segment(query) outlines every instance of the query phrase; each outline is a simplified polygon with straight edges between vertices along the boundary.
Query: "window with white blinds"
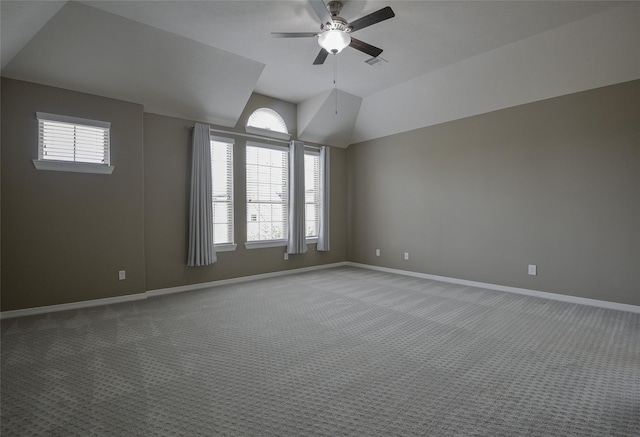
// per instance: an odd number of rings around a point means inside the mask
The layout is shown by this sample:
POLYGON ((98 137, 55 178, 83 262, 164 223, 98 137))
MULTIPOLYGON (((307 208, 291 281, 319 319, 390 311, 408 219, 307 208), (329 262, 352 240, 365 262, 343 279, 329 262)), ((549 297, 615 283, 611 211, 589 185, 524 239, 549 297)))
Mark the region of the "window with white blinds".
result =
POLYGON ((286 240, 288 231, 288 149, 275 146, 269 146, 251 142, 247 142, 246 153, 246 185, 247 207, 247 241, 286 240))
POLYGON ((47 160, 68 161, 110 165, 110 123, 98 121, 41 113, 37 113, 39 124, 39 159, 47 160))
POLYGON ((320 194, 319 152, 315 151, 305 151, 304 163, 305 169, 305 215, 306 229, 305 234, 306 238, 317 238, 319 233, 320 194))
POLYGON ((252 113, 248 119, 247 126, 288 134, 288 130, 283 118, 279 113, 272 109, 268 108, 259 108, 252 113))
POLYGON ((38 159, 33 163, 40 169, 71 171, 82 171, 104 173, 110 173, 114 168, 110 166, 110 123, 102 121, 37 112, 36 116, 38 120, 38 159), (47 167, 47 163, 55 165, 47 167), (98 167, 103 167, 102 169, 94 170, 98 167), (62 164, 56 168, 55 164, 62 164))
POLYGON ((233 187, 233 140, 224 138, 212 137, 211 142, 212 191, 214 231, 214 244, 232 244, 234 240, 234 216, 233 212, 234 208, 233 187))

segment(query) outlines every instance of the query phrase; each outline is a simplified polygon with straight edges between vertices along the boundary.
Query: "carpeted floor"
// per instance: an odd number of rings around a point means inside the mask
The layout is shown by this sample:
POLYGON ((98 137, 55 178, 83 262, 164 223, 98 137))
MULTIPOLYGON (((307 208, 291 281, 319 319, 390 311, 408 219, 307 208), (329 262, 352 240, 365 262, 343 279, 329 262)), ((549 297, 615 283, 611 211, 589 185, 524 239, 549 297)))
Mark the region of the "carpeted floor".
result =
POLYGON ((2 321, 1 436, 19 436, 281 435, 444 436, 450 435, 525 436, 640 436, 640 315, 346 267, 341 267, 109 306, 12 319, 2 321))

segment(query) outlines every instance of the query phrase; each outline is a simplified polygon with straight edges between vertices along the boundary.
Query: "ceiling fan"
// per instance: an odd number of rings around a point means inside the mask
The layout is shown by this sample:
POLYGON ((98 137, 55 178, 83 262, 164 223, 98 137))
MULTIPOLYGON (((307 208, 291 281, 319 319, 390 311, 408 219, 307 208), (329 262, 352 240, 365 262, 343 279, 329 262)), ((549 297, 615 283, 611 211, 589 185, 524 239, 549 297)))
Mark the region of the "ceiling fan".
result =
POLYGON ((272 32, 271 35, 276 38, 318 37, 318 43, 322 47, 312 65, 319 65, 323 64, 329 53, 336 55, 348 46, 365 53, 375 58, 379 56, 383 50, 352 37, 351 33, 385 20, 395 16, 393 10, 388 6, 351 22, 347 21, 339 15, 344 3, 340 1, 330 1, 326 6, 323 0, 307 0, 321 21, 321 32, 272 32))

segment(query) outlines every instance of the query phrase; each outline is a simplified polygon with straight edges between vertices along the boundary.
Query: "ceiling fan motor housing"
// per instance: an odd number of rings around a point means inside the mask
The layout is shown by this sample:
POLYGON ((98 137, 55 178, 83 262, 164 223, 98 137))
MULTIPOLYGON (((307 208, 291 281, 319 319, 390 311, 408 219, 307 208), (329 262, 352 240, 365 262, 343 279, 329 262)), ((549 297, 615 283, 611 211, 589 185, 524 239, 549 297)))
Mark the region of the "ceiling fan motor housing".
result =
POLYGON ((352 29, 348 26, 348 22, 343 18, 339 16, 339 14, 343 6, 343 3, 339 1, 332 1, 328 3, 327 7, 331 15, 333 22, 324 23, 321 27, 322 31, 329 30, 338 30, 348 32, 352 29))
POLYGON ((331 23, 326 23, 321 26, 322 31, 337 30, 345 32, 349 32, 352 30, 351 29, 346 21, 340 17, 334 17, 334 21, 331 23))

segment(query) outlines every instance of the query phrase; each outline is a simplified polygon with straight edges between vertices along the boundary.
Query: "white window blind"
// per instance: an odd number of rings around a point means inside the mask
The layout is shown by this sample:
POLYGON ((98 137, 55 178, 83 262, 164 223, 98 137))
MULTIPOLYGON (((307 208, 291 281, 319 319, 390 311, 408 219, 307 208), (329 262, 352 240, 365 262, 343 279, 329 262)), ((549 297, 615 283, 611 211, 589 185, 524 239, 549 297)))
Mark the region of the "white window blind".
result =
POLYGON ((212 190, 213 210, 214 232, 214 244, 231 244, 234 240, 234 219, 233 211, 234 207, 233 190, 233 140, 224 138, 212 137, 211 144, 212 190))
POLYGON ((283 118, 278 112, 269 108, 259 108, 252 113, 248 119, 247 126, 288 134, 288 130, 283 118))
POLYGON ((283 240, 287 238, 288 224, 288 149, 279 147, 263 145, 247 141, 246 154, 246 184, 247 206, 247 241, 283 240))
POLYGON ((93 164, 110 165, 110 123, 101 121, 36 112, 39 127, 38 160, 43 161, 56 161, 93 164))
POLYGON ((306 151, 304 160, 305 170, 305 221, 306 227, 305 236, 308 238, 314 238, 318 236, 319 232, 320 191, 319 162, 319 152, 314 152, 306 151))

